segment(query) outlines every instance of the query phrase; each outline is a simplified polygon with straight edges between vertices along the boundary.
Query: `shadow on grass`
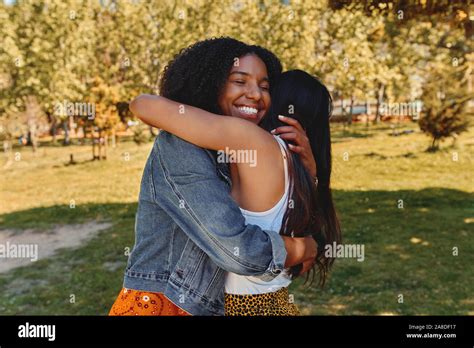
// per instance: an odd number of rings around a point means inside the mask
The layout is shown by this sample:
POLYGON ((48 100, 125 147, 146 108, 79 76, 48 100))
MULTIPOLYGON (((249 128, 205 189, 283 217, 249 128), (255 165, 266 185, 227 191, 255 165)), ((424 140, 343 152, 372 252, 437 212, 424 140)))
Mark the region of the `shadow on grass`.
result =
POLYGON ((378 159, 379 160, 385 160, 391 158, 418 158, 418 156, 412 152, 408 152, 403 154, 401 154, 394 156, 388 156, 374 152, 370 152, 362 155, 353 155, 353 157, 361 156, 378 159))
POLYGON ((334 143, 338 143, 351 140, 352 139, 357 138, 355 139, 362 138, 368 138, 374 136, 375 134, 374 132, 361 130, 336 130, 338 131, 334 131, 331 135, 331 142, 334 143))
POLYGON ((0 313, 7 315, 25 314, 56 315, 61 314, 84 315, 106 315, 114 296, 119 292, 123 279, 123 273, 127 260, 127 251, 132 249, 134 242, 134 219, 137 207, 136 203, 117 204, 89 204, 79 205, 72 209, 68 206, 60 205, 32 209, 1 215, 0 220, 3 228, 17 229, 34 228, 40 230, 46 230, 52 226, 60 224, 76 224, 88 221, 111 221, 113 226, 101 232, 86 244, 78 248, 58 250, 55 256, 35 262, 30 266, 14 269, 7 273, 0 274, 0 313))
MULTIPOLYGON (((392 135, 394 130, 391 125, 380 124, 378 125, 372 125, 372 124, 368 127, 364 124, 359 123, 344 127, 340 124, 331 124, 331 141, 334 143, 338 143, 347 141, 353 138, 369 138, 379 134, 384 133, 388 135, 392 135)), ((406 136, 412 134, 416 134, 418 128, 413 125, 406 124, 395 129, 398 131, 410 131, 410 134, 399 134, 406 136)))
MULTIPOLYGON (((304 279, 299 279, 290 286, 295 300, 304 314, 360 314, 364 315, 385 313, 402 314, 466 314, 473 309, 469 299, 474 291, 474 270, 468 266, 474 263, 473 219, 474 211, 472 204, 473 194, 445 188, 430 188, 422 190, 376 191, 334 191, 334 200, 340 217, 345 244, 364 244, 365 254, 363 263, 351 258, 337 259, 325 290, 301 285, 304 279), (397 300, 399 294, 403 294, 405 301, 402 306, 397 300), (453 256, 453 247, 459 247, 459 256, 453 256)), ((23 314, 36 315, 106 315, 122 286, 123 273, 127 260, 127 247, 130 251, 134 242, 134 220, 137 203, 123 204, 84 204, 72 209, 67 206, 53 206, 26 210, 0 216, 3 228, 31 228, 46 229, 52 225, 80 223, 92 220, 111 221, 114 226, 101 232, 86 244, 74 250, 64 249, 51 258, 38 261, 30 266, 15 269, 0 275, 0 313, 7 315, 23 314)))

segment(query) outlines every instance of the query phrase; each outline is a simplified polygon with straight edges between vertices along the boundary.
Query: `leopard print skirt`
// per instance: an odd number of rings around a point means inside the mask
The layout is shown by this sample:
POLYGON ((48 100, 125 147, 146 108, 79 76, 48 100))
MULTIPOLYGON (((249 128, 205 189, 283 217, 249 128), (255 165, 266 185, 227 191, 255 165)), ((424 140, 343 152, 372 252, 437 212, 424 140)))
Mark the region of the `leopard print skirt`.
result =
POLYGON ((275 292, 251 295, 225 294, 225 316, 299 316, 299 311, 297 307, 293 302, 293 296, 289 296, 288 288, 283 288, 275 292))

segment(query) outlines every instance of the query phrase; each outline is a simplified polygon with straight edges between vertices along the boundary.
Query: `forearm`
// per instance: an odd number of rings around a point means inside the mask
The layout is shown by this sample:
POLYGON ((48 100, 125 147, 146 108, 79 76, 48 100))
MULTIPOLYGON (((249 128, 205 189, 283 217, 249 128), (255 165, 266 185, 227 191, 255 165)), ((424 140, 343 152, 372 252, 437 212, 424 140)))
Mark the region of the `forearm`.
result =
POLYGON ((317 245, 312 238, 295 238, 284 236, 282 236, 287 254, 287 257, 285 261, 285 268, 291 267, 299 264, 309 259, 317 257, 315 253, 317 249, 317 245))
POLYGON ((214 150, 221 150, 222 141, 217 141, 222 138, 230 138, 224 136, 226 128, 231 127, 223 127, 223 122, 231 120, 226 118, 189 105, 185 105, 164 97, 156 95, 142 94, 132 100, 129 107, 133 114, 146 124, 168 132, 199 147, 214 150))
POLYGON ((157 128, 161 128, 163 121, 162 117, 169 117, 169 110, 165 110, 166 104, 167 103, 163 103, 163 99, 158 96, 147 94, 142 94, 130 101, 129 107, 130 111, 137 117, 146 124, 157 128))
POLYGON ((140 120, 149 125, 162 129, 186 141, 202 148, 218 151, 228 151, 253 150, 264 156, 269 143, 274 142, 273 137, 267 132, 250 122, 237 117, 227 117, 209 112, 199 108, 179 103, 161 96, 143 94, 134 99, 130 104, 130 109, 140 120))

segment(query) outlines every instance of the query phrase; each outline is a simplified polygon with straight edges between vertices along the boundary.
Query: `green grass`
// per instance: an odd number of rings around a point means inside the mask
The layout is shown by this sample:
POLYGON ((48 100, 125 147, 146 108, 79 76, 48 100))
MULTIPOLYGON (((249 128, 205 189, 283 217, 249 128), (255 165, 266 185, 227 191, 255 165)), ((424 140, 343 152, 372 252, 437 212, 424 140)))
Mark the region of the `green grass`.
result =
MULTIPOLYGON (((293 283, 290 290, 303 314, 348 314, 364 315, 368 314, 423 315, 474 314, 474 244, 473 163, 474 129, 460 136, 455 147, 446 142, 438 153, 425 152, 430 142, 427 136, 417 132, 392 138, 390 127, 383 125, 367 128, 355 124, 345 131, 339 126, 333 126, 333 171, 332 184, 335 203, 340 217, 345 243, 356 243, 365 245, 365 260, 337 259, 329 280, 324 290, 304 285, 301 279, 293 283), (453 256, 453 247, 459 247, 459 256, 453 256), (403 209, 399 208, 399 201, 403 200, 403 209), (403 295, 403 303, 399 303, 399 295, 403 295)), ((62 250, 53 257, 0 275, 0 314, 106 314, 120 289, 127 258, 123 251, 134 244, 134 218, 141 174, 152 143, 139 147, 130 142, 120 142, 115 149, 109 149, 108 161, 90 161, 91 151, 89 146, 42 146, 35 156, 29 148, 16 148, 21 154, 21 159, 0 170, 1 177, 0 222, 2 228, 33 228, 44 229, 54 225, 91 221, 111 221, 113 225, 79 248, 62 250), (77 165, 67 165, 70 153, 74 154, 77 165), (71 294, 75 296, 75 303, 70 303, 71 294), (75 203, 75 208, 70 208, 71 200, 75 203)))

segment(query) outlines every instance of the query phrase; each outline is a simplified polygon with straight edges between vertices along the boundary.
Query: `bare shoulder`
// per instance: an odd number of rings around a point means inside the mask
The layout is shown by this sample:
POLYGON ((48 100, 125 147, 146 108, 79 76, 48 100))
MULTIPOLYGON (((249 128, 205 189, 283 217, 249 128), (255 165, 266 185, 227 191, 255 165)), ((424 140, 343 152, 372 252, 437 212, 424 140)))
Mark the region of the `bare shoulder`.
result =
POLYGON ((238 154, 236 153, 236 161, 239 174, 239 188, 240 204, 242 208, 252 211, 258 212, 265 211, 272 208, 281 198, 285 191, 285 177, 284 160, 280 145, 273 135, 263 130, 265 134, 259 148, 238 154))
POLYGON ((232 117, 232 121, 239 127, 246 144, 243 151, 238 151, 234 152, 234 155, 239 155, 240 161, 235 162, 243 169, 248 168, 256 170, 260 170, 267 171, 272 168, 275 169, 275 165, 282 164, 282 154, 279 142, 277 140, 273 135, 260 127, 248 121, 232 117))

